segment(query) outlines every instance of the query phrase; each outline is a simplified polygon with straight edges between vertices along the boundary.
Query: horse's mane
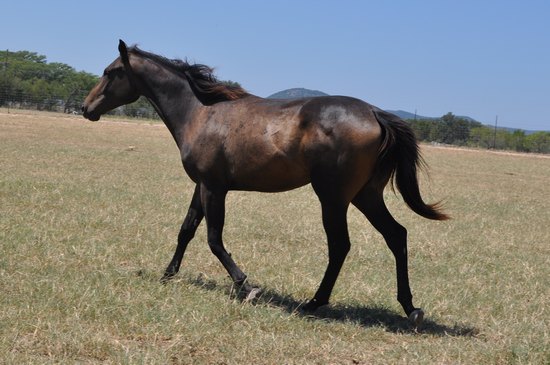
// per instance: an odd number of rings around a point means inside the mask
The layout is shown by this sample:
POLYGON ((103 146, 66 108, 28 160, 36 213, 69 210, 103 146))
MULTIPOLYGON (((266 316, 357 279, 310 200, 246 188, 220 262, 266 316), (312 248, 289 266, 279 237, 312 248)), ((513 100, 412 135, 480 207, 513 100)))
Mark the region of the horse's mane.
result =
POLYGON ((219 81, 215 76, 213 68, 202 64, 190 64, 185 61, 177 59, 172 60, 159 55, 144 51, 134 45, 128 49, 128 51, 149 59, 168 68, 185 77, 188 81, 196 97, 205 105, 211 105, 219 102, 239 99, 251 95, 239 85, 232 85, 226 82, 219 81))

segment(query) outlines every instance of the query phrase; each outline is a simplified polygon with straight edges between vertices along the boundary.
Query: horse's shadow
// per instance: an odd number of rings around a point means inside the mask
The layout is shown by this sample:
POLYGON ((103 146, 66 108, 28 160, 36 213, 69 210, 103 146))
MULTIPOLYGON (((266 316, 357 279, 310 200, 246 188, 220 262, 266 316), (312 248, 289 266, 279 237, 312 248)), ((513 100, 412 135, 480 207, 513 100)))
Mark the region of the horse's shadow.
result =
MULTIPOLYGON (((349 306, 343 305, 334 305, 324 306, 318 309, 313 313, 307 313, 301 310, 303 303, 288 295, 284 295, 274 290, 263 287, 260 296, 252 301, 252 305, 265 305, 277 307, 290 314, 300 316, 308 319, 350 323, 359 325, 366 328, 373 327, 379 327, 394 333, 418 333, 436 336, 452 336, 475 337, 480 332, 475 328, 467 325, 457 324, 451 327, 426 318, 419 330, 415 329, 410 323, 407 318, 381 306, 370 307, 353 305, 349 306)), ((181 280, 206 290, 228 293, 239 301, 244 299, 235 289, 202 276, 194 277, 186 275, 181 280)))

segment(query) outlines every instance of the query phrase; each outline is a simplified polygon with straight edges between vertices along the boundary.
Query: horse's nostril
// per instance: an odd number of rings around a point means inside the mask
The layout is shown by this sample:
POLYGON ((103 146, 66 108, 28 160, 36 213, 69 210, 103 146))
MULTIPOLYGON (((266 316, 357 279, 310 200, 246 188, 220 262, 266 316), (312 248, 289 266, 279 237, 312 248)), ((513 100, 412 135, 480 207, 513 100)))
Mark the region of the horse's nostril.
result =
POLYGON ((84 112, 86 111, 86 109, 84 105, 81 106, 81 111, 84 112))

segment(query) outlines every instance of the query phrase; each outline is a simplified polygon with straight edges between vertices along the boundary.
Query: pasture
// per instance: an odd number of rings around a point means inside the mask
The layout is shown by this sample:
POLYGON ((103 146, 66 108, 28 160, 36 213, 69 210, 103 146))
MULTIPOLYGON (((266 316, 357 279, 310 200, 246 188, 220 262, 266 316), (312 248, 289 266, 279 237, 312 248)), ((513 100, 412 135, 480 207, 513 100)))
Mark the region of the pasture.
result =
POLYGON ((330 304, 311 315, 303 315, 297 308, 314 294, 326 266, 327 251, 317 198, 309 187, 278 194, 229 192, 224 240, 234 259, 265 293, 254 303, 243 303, 235 295, 225 270, 208 249, 203 222, 186 253, 180 274, 165 286, 158 282, 175 249, 177 234, 193 191, 193 185, 183 171, 176 146, 164 125, 155 122, 109 119, 93 124, 80 117, 49 113, 0 110, 0 363, 215 364, 361 364, 416 363, 455 364, 550 363, 550 157, 421 146, 430 168, 430 177, 421 176, 422 190, 427 201, 442 199, 453 220, 433 223, 416 215, 388 188, 385 197, 392 214, 408 229, 410 278, 415 303, 426 311, 425 325, 417 332, 410 327, 396 298, 394 259, 382 238, 353 206, 348 215, 352 248, 335 288, 330 304))

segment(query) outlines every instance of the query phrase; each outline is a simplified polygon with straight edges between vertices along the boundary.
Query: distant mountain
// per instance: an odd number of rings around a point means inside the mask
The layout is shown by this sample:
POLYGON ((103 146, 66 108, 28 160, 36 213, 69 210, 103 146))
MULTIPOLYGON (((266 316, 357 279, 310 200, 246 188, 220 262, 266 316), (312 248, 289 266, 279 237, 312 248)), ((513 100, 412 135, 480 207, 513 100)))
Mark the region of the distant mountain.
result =
POLYGON ((416 119, 435 119, 437 118, 423 116, 417 115, 416 114, 401 110, 385 110, 388 112, 396 115, 402 119, 415 119, 416 116, 416 119))
POLYGON ((320 91, 307 89, 303 88, 290 88, 292 89, 287 89, 273 94, 267 97, 273 99, 296 99, 305 97, 309 97, 328 96, 328 94, 320 91))
MULTIPOLYGON (((439 117, 430 117, 418 115, 406 111, 400 110, 386 110, 389 112, 398 116, 402 119, 406 119, 404 120, 411 119, 439 119, 439 117)), ((456 118, 464 119, 465 120, 469 122, 477 122, 476 120, 470 117, 466 116, 456 116, 456 118)))
MULTIPOLYGON (((291 88, 273 94, 267 97, 273 99, 296 99, 306 97, 311 97, 326 96, 330 95, 321 91, 308 89, 304 88, 291 88)), ((402 119, 421 119, 438 119, 441 117, 431 117, 416 115, 413 113, 401 110, 386 110, 389 112, 396 115, 402 119)), ((455 116, 458 118, 464 119, 470 122, 477 122, 476 120, 470 117, 466 116, 455 116)), ((502 129, 506 130, 510 132, 517 130, 516 128, 497 127, 498 129, 502 129)), ((534 133, 534 131, 523 130, 528 134, 534 133)), ((492 127, 491 125, 487 125, 485 126, 492 127)))
POLYGON ((468 116, 465 116, 459 115, 455 117, 463 119, 469 122, 480 122, 475 119, 468 116))

